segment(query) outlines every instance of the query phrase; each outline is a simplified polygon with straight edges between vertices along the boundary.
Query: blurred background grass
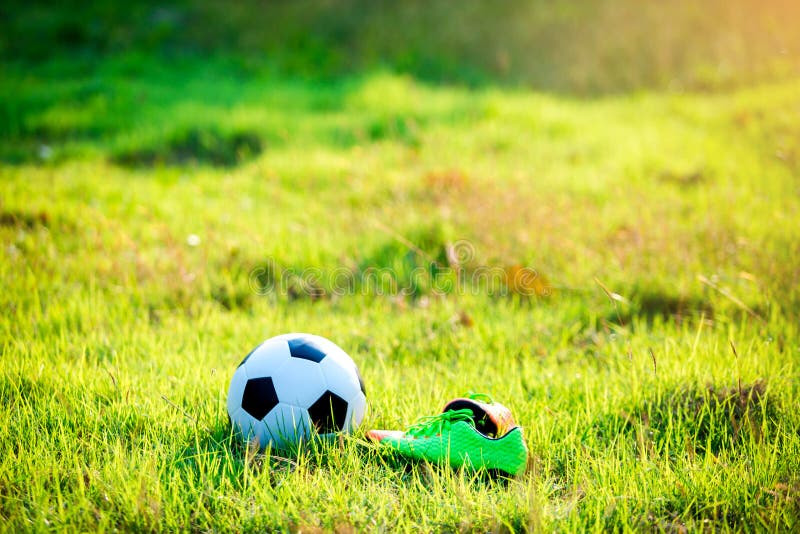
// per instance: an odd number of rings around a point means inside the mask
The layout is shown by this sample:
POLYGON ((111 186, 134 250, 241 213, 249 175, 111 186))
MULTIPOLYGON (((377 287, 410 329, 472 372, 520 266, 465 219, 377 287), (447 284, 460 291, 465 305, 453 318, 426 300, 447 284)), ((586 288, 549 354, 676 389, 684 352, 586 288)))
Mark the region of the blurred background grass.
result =
MULTIPOLYGON (((199 211, 189 200, 164 201, 160 192, 173 186, 211 200, 222 185, 253 198, 278 190, 285 204, 272 200, 273 213, 239 214, 218 237, 217 252, 194 267, 235 282, 220 299, 235 307, 252 297, 246 274, 268 256, 284 267, 344 267, 358 273, 368 267, 416 266, 393 236, 374 227, 373 220, 387 222, 438 258, 455 239, 468 238, 480 251, 475 264, 535 266, 557 286, 589 288, 600 267, 603 279, 645 300, 663 292, 667 315, 688 305, 699 312, 710 288, 696 281, 696 273, 716 274, 737 285, 750 307, 761 308, 772 298, 792 307, 800 298, 794 284, 798 251, 794 219, 800 112, 796 79, 800 72, 799 6, 791 1, 726 0, 653 2, 580 0, 572 2, 314 1, 41 2, 8 1, 0 9, 0 162, 14 166, 4 203, 10 228, 41 213, 68 211, 67 198, 113 197, 131 175, 157 179, 141 180, 124 194, 170 213, 171 225, 188 224, 199 211), (41 185, 54 167, 78 165, 48 191, 60 196, 49 203, 18 179, 21 173, 41 185), (327 224, 301 228, 313 246, 295 245, 292 237, 310 209, 327 224), (273 235, 251 235, 246 245, 227 242, 260 221, 273 235), (382 237, 377 244, 352 230, 369 226, 382 237)), ((209 220, 224 211, 231 197, 207 209, 209 220)), ((87 218, 84 210, 67 218, 87 218)))
POLYGON ((790 0, 727 0, 647 2, 633 0, 465 1, 461 2, 410 0, 398 2, 383 0, 287 0, 226 2, 222 0, 109 2, 29 2, 9 0, 0 7, 0 55, 4 62, 39 62, 70 58, 70 68, 90 69, 102 55, 141 54, 173 62, 188 57, 226 56, 243 71, 269 69, 276 73, 308 79, 328 79, 382 69, 410 75, 425 81, 474 85, 500 83, 584 95, 635 90, 642 88, 707 90, 785 78, 800 73, 800 5, 790 0))
POLYGON ((648 528, 661 531, 749 528, 792 530, 799 518, 797 324, 800 301, 800 5, 789 1, 386 1, 8 2, 0 4, 0 389, 0 501, 0 530, 155 530, 158 526, 204 530, 334 529, 344 519, 359 529, 464 530, 536 529, 537 512, 553 530, 648 528), (469 386, 503 395, 525 426, 532 454, 530 479, 506 487, 464 486, 448 472, 400 471, 345 451, 346 467, 302 466, 292 473, 275 464, 250 485, 249 457, 225 442, 224 400, 230 372, 256 341, 284 331, 312 331, 330 337, 354 355, 368 384, 372 412, 365 426, 403 425, 469 386), (488 266, 509 274, 535 268, 530 287, 440 296, 432 285, 440 265, 449 267, 450 281, 488 266), (402 288, 421 270, 428 276, 409 295, 382 295, 367 284, 352 289, 364 298, 339 298, 331 272, 362 280, 371 268, 391 270, 402 288), (280 271, 313 274, 279 292, 264 291, 280 271), (742 408, 752 404, 763 425, 739 433, 742 408), (467 259, 451 252, 466 241, 472 249, 467 259))

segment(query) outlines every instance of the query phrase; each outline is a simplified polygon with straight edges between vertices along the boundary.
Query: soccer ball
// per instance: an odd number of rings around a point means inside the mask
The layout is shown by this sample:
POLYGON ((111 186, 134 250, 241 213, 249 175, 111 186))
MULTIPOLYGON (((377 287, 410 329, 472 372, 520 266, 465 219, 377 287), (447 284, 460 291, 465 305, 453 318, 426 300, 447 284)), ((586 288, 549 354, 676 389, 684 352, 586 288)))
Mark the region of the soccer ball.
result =
POLYGON ((265 449, 269 444, 278 449, 285 449, 307 440, 314 435, 331 435, 339 431, 350 432, 362 422, 366 408, 365 388, 356 364, 341 348, 329 340, 317 335, 294 333, 270 338, 254 349, 241 363, 233 375, 228 392, 227 409, 232 425, 249 441, 265 449))

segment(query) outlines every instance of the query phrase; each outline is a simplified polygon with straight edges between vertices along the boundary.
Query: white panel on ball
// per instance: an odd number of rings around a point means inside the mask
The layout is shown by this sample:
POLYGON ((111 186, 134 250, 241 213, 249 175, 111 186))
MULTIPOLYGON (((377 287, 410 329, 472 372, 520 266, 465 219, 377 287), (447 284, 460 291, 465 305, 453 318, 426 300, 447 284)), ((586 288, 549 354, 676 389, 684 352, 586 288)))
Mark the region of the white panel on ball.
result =
POLYGON ((321 368, 329 389, 347 401, 353 396, 355 392, 360 392, 360 386, 356 372, 355 366, 350 358, 336 353, 332 353, 327 355, 319 365, 321 368))
POLYGON ((348 412, 347 416, 348 426, 345 430, 350 431, 354 430, 362 423, 366 410, 366 397, 360 390, 352 397, 354 398, 348 400, 348 412))
POLYGON ((290 358, 276 370, 272 374, 275 387, 279 401, 302 407, 308 407, 326 390, 326 384, 319 363, 299 358, 290 358))
POLYGON ((267 440, 266 437, 264 424, 250 416, 244 409, 240 408, 230 416, 232 421, 238 429, 242 436, 248 441, 258 440, 259 446, 263 447, 267 440))
POLYGON ((266 377, 271 376, 271 373, 290 357, 288 345, 285 341, 273 338, 261 344, 248 358, 245 364, 249 378, 266 377))

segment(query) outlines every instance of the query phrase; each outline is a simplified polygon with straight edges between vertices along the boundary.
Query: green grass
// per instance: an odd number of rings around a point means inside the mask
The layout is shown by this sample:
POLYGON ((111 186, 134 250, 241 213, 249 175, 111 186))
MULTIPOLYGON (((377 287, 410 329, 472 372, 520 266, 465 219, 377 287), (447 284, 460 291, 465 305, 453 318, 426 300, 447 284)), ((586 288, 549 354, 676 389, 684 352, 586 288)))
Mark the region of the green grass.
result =
POLYGON ((750 530, 789 531, 800 525, 800 375, 797 315, 800 310, 800 79, 711 94, 652 92, 587 100, 510 89, 435 87, 384 71, 319 83, 242 70, 223 59, 160 64, 134 54, 109 57, 87 71, 57 62, 24 66, 7 64, 1 79, 0 291, 0 530, 427 530, 750 530), (229 432, 224 404, 229 379, 241 358, 265 337, 289 331, 310 331, 333 339, 353 356, 363 373, 371 409, 358 434, 285 458, 251 454, 229 432), (402 427, 469 389, 488 392, 512 409, 525 430, 531 458, 526 476, 506 482, 399 461, 366 448, 361 431, 371 427, 402 427), (283 270, 303 275, 280 292, 264 291, 283 270), (485 268, 501 275, 492 288, 467 283, 485 268), (377 287, 363 280, 371 267, 396 273, 377 287), (520 265, 537 271, 535 282, 507 282, 520 265), (354 294, 338 295, 335 272, 354 282, 354 294), (449 264, 447 250, 454 246, 470 255, 449 264), (411 292, 390 295, 392 283, 411 292))
POLYGON ((233 3, 222 0, 137 0, 123 4, 102 0, 89 4, 72 0, 31 2, 7 0, 0 12, 0 59, 24 63, 63 58, 90 68, 106 55, 124 53, 160 57, 168 66, 188 56, 204 59, 222 55, 243 71, 258 70, 267 59, 272 72, 325 81, 384 68, 430 82, 444 82, 483 86, 501 83, 583 95, 616 93, 646 88, 710 90, 740 86, 768 80, 787 80, 800 76, 800 35, 796 30, 800 9, 792 0, 706 0, 701 6, 691 0, 671 0, 668 4, 630 0, 550 0, 546 2, 470 0, 456 5, 446 0, 340 0, 334 3, 320 0, 243 0, 233 3))

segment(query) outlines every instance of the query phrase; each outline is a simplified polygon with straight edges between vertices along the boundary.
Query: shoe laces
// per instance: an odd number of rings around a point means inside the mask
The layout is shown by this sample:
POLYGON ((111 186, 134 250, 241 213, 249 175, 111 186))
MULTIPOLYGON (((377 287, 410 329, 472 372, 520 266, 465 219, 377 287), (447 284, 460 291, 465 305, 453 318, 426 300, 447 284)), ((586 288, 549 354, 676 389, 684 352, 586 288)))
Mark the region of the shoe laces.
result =
POLYGON ((493 404, 494 402, 493 398, 489 394, 477 392, 469 391, 466 394, 466 398, 473 400, 480 401, 484 402, 488 404, 493 404))
POLYGON ((426 416, 419 419, 407 429, 406 434, 415 437, 420 437, 441 434, 443 430, 448 430, 453 423, 462 422, 467 422, 474 425, 473 414, 471 410, 467 409, 462 409, 458 410, 450 411, 431 416, 426 416))

